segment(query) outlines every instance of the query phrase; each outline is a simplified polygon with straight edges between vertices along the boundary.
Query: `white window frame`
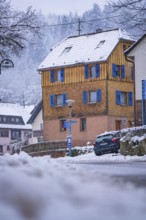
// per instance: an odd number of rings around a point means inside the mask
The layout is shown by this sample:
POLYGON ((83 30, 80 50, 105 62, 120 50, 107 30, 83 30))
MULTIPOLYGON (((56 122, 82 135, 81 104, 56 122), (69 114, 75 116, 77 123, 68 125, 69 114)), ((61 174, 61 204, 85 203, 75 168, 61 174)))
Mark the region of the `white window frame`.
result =
POLYGON ((63 95, 61 94, 57 95, 56 96, 56 106, 62 106, 63 104, 63 95))
POLYGON ((89 91, 89 103, 96 103, 96 91, 89 91))

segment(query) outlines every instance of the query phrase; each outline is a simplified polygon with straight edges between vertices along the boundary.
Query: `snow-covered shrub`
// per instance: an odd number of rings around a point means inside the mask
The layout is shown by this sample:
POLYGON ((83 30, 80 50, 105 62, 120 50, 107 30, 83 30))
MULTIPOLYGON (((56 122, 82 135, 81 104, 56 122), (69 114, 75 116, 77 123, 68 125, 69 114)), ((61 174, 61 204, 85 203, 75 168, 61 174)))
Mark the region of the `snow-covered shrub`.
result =
POLYGON ((146 154, 146 127, 144 126, 140 127, 129 128, 127 131, 127 132, 123 133, 124 135, 120 140, 120 150, 121 154, 126 155, 136 155, 141 156, 145 154, 146 154))
POLYGON ((71 154, 73 157, 76 156, 85 154, 93 152, 93 145, 89 146, 82 146, 84 147, 77 146, 72 148, 71 150, 71 154))

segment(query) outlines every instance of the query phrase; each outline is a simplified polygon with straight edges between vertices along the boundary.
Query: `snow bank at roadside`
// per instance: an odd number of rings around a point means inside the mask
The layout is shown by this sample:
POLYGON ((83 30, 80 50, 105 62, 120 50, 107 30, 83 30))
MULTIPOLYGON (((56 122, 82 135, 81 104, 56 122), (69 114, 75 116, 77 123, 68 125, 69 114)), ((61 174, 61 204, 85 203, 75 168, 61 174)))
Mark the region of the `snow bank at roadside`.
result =
POLYGON ((96 156, 94 153, 94 152, 74 157, 59 158, 61 159, 59 160, 71 161, 69 162, 74 161, 90 161, 94 162, 99 161, 103 162, 114 161, 119 162, 136 161, 146 161, 146 155, 142 156, 124 156, 119 153, 117 154, 112 153, 110 154, 105 154, 100 156, 96 156))
MULTIPOLYGON (((22 152, 20 155, 12 155, 14 156, 6 155, 0 158, 0 219, 5 220, 58 220, 62 219, 67 220, 82 220, 80 219, 89 220, 135 220, 139 219, 144 220, 146 215, 145 204, 146 194, 146 190, 142 188, 135 190, 134 186, 130 185, 124 185, 123 190, 121 190, 121 186, 114 185, 111 180, 94 171, 88 172, 78 165, 63 162, 66 160, 76 159, 74 158, 64 158, 64 161, 60 159, 53 159, 48 156, 33 158, 22 152)), ((78 160, 83 158, 90 159, 102 159, 104 156, 98 157, 91 153, 91 154, 78 157, 78 160)), ((111 155, 106 155, 105 157, 111 157, 111 155)))

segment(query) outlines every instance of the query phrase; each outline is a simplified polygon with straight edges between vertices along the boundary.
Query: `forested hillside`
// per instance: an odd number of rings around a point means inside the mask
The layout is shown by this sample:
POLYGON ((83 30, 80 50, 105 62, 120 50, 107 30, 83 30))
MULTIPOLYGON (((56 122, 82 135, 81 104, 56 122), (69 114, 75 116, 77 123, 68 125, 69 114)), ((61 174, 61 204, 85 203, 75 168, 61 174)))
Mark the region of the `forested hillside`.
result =
MULTIPOLYGON (((32 39, 27 48, 17 57, 14 56, 10 58, 14 63, 14 68, 8 69, 2 69, 2 73, 0 76, 0 99, 3 101, 14 102, 18 102, 22 104, 36 104, 41 98, 41 82, 40 75, 37 71, 38 66, 43 60, 49 52, 52 47, 58 42, 68 36, 73 35, 83 34, 87 33, 94 32, 98 29, 102 29, 104 30, 111 29, 119 27, 119 25, 115 22, 120 19, 119 11, 111 14, 111 9, 107 5, 102 12, 97 4, 94 4, 92 9, 86 12, 80 17, 76 14, 69 13, 68 15, 63 15, 49 14, 46 16, 39 12, 37 16, 42 24, 41 35, 32 39)), ((130 29, 125 24, 120 26, 122 28, 134 35, 138 37, 136 29, 130 29)), ((139 35, 143 33, 139 33, 139 35)))

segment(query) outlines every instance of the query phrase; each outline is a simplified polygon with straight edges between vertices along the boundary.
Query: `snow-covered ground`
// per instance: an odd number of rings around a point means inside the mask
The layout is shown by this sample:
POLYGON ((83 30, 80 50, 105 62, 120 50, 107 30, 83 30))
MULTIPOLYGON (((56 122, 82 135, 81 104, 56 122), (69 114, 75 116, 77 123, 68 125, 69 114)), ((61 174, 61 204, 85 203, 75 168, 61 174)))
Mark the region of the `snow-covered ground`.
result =
POLYGON ((59 219, 67 220, 118 220, 146 220, 146 188, 137 188, 133 185, 128 183, 122 186, 115 184, 109 179, 96 172, 89 172, 78 164, 73 163, 73 161, 109 161, 146 160, 146 156, 142 157, 124 157, 120 155, 114 156, 111 154, 97 157, 92 153, 85 155, 72 158, 68 157, 64 158, 53 159, 48 156, 32 158, 22 151, 20 155, 15 154, 14 156, 6 155, 0 158, 0 220, 61 220, 59 219))

